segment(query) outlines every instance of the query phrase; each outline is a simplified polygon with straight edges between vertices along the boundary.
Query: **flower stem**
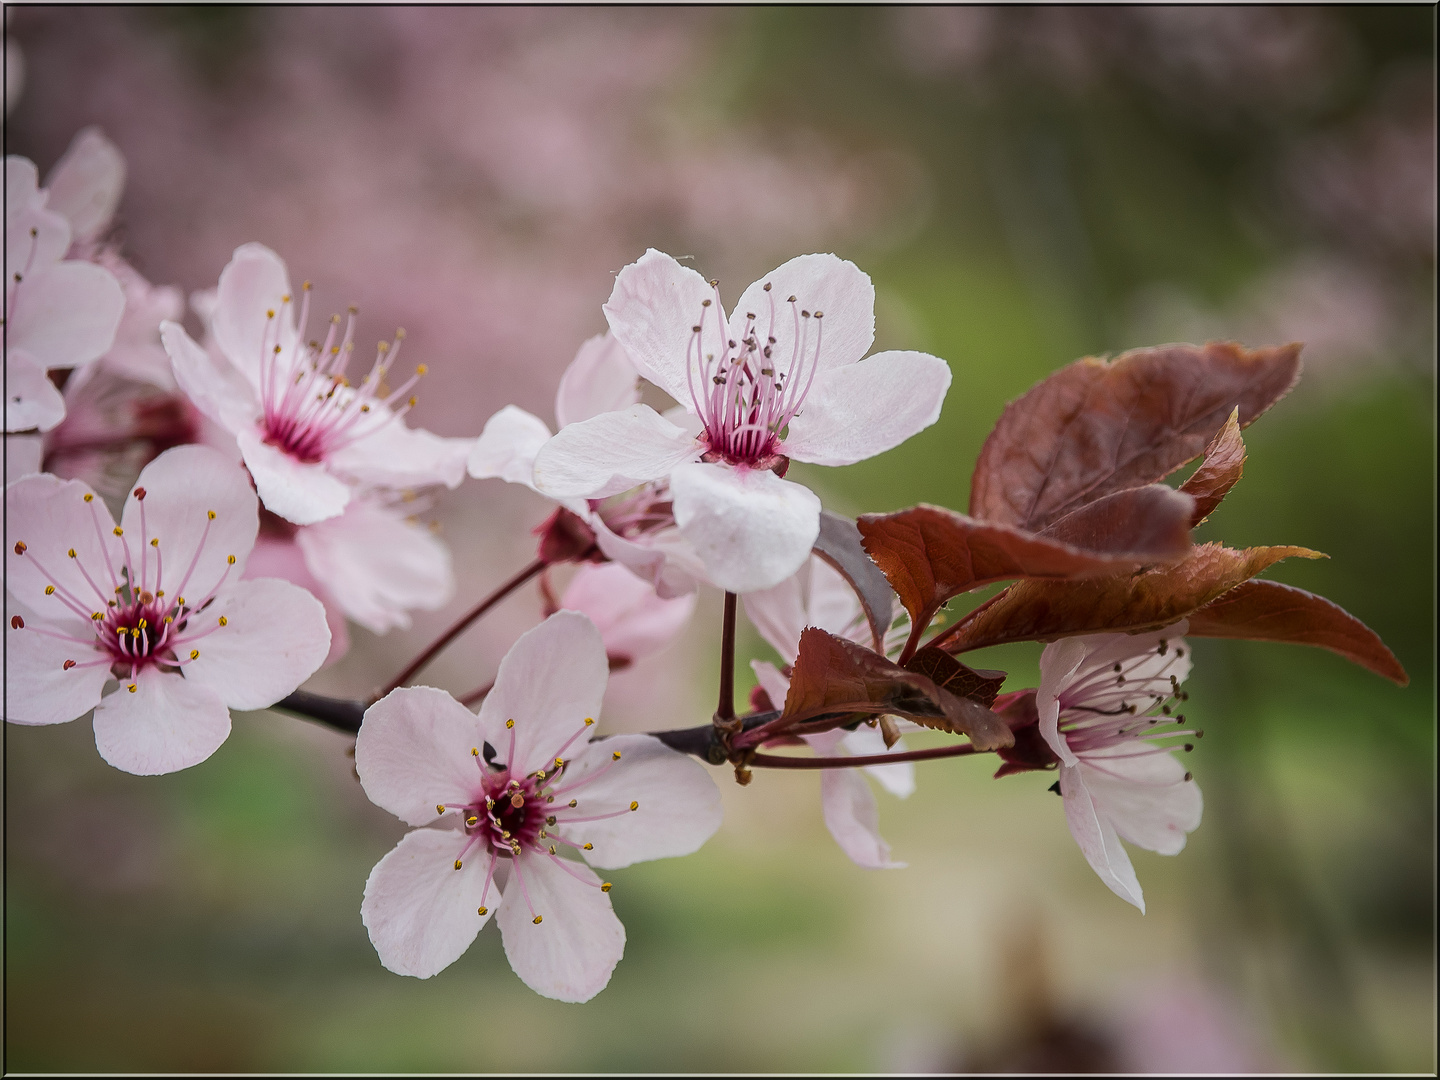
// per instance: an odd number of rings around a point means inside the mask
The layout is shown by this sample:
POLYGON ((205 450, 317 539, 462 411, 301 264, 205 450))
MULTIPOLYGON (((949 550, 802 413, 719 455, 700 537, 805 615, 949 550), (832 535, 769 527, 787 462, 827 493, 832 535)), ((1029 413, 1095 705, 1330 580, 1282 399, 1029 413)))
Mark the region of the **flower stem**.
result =
POLYGON ((475 621, 487 613, 489 609, 543 570, 549 564, 543 559, 537 559, 499 587, 461 618, 418 656, 396 677, 372 697, 372 702, 378 700, 407 682, 458 636, 475 621))
POLYGON ((787 756, 756 753, 745 758, 748 766, 790 769, 816 769, 873 766, 968 755, 976 752, 974 744, 962 743, 942 747, 873 755, 828 757, 813 757, 787 756))
POLYGON ((737 611, 737 595, 727 591, 725 595, 722 635, 719 694, 717 707, 713 720, 715 727, 732 733, 735 728, 734 681, 736 617, 737 611))

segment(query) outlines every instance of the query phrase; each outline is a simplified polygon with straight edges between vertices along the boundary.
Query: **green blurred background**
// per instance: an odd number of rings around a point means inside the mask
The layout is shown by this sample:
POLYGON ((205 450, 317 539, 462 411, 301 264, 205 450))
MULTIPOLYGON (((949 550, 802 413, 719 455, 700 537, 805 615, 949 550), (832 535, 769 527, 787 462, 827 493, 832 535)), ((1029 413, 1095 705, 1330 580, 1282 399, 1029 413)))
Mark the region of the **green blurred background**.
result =
MULTIPOLYGON (((1199 641, 1189 714, 1208 733, 1191 765, 1206 797, 1206 819, 1179 858, 1134 854, 1150 913, 1142 916, 1108 892, 1079 857, 1043 774, 991 781, 992 761, 922 763, 909 801, 880 794, 882 830, 907 869, 870 873, 850 865, 823 829, 816 776, 761 774, 743 791, 720 769, 727 823, 699 855, 620 871, 612 897, 629 940, 609 989, 584 1007, 544 1001, 518 983, 489 929, 457 964, 425 983, 383 971, 358 920, 363 879, 403 827, 363 799, 342 736, 274 713, 237 715, 233 738, 206 764, 167 778, 134 778, 103 766, 86 722, 50 729, 6 728, 6 1068, 10 1070, 741 1070, 1434 1069, 1434 11, 1410 8, 789 8, 694 11, 6 10, 26 68, 23 95, 7 117, 6 146, 48 169, 78 127, 99 122, 131 160, 125 244, 149 277, 208 287, 234 243, 261 238, 308 266, 381 220, 473 225, 470 280, 492 283, 505 317, 437 278, 463 264, 397 238, 392 264, 336 268, 335 277, 422 337, 429 317, 452 380, 420 419, 447 434, 468 434, 511 399, 548 417, 555 376, 597 320, 613 271, 653 243, 724 277, 726 295, 798 250, 836 249, 875 278, 880 346, 923 348, 949 360, 956 377, 940 423, 890 454, 843 470, 794 469, 834 509, 854 513, 932 502, 964 509, 974 457, 1005 402, 1072 358, 1172 340, 1308 341, 1302 386, 1249 431, 1246 474, 1200 537, 1320 548, 1330 561, 1278 565, 1268 576, 1328 595, 1381 633, 1413 677, 1401 690, 1328 654, 1269 644, 1199 641), (427 96, 449 84, 494 126, 519 179, 484 157, 405 135, 442 106, 427 96), (415 180, 415 210, 369 182, 345 128, 368 117, 415 180), (535 181, 569 169, 581 193, 535 194, 535 181), (588 133, 624 144, 555 156, 588 133), (266 174, 241 151, 269 149, 281 163, 266 174), (449 210, 424 192, 443 173, 449 210)), ((407 633, 367 636, 314 685, 359 695, 520 560, 545 506, 526 492, 473 481, 434 507, 455 549, 461 596, 407 633)), ((634 731, 701 721, 713 695, 718 603, 708 596, 684 642, 614 679, 605 724, 634 731)), ((431 671, 435 682, 458 692, 482 680, 539 604, 528 596, 431 671)), ((1038 648, 1014 646, 978 658, 1033 686, 1038 648)), ((452 113, 444 122, 458 144, 484 142, 452 113)), ((768 655, 747 630, 742 656, 768 655)))

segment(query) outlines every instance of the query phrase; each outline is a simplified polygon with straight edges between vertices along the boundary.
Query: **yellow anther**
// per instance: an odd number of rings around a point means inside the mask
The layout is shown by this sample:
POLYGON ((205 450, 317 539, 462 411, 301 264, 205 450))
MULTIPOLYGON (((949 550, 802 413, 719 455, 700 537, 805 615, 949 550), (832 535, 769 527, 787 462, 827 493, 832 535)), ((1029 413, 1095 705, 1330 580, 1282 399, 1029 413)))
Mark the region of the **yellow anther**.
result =
POLYGON ((91 619, 98 621, 103 619, 103 614, 98 611, 92 613, 91 619))
POLYGON ((477 913, 482 917, 488 914, 488 907, 484 906, 479 906, 477 913))
POLYGON ((50 595, 54 594, 56 590, 54 585, 47 585, 45 589, 45 595, 50 595))
POLYGON ((153 547, 158 548, 159 542, 158 537, 151 539, 150 544, 153 547))
POLYGON ((417 365, 416 372, 417 376, 425 376, 428 372, 428 366, 424 364, 417 365))
POLYGON ((86 493, 83 497, 83 500, 87 503, 91 502, 94 496, 90 493, 86 493))
POLYGON ((176 598, 176 605, 182 607, 185 605, 185 598, 182 596, 176 598))
POLYGON ((462 868, 462 864, 461 860, 457 859, 454 864, 454 869, 458 871, 462 868))
POLYGON ((382 354, 389 351, 389 342, 381 341, 377 343, 378 351, 382 354))
POLYGON ((404 328, 397 328, 395 335, 396 340, 403 340, 406 336, 406 332, 404 328))
POLYGON ((197 659, 199 655, 199 651, 197 649, 193 649, 190 651, 189 658, 192 660, 197 659))
POLYGON ((577 799, 573 799, 569 801, 568 806, 571 808, 575 808, 577 805, 577 799))
POLYGON ((479 749, 472 747, 472 756, 479 757, 479 749))
POLYGON ((546 826, 554 826, 557 820, 555 816, 548 816, 546 819, 546 826))
POLYGON ((515 723, 514 719, 507 719, 505 727, 509 729, 514 727, 515 723))
POLYGON ((282 296, 282 303, 290 303, 292 298, 290 294, 286 294, 282 296))
POLYGON ((137 692, 138 686, 134 683, 130 683, 127 688, 130 693, 134 693, 137 692))
POLYGON ((237 560, 235 555, 232 554, 227 556, 227 565, 234 565, 237 560))
POLYGON ((442 804, 437 804, 436 807, 437 814, 441 814, 445 813, 446 807, 442 804))
POLYGON ((311 287, 311 282, 307 280, 302 283, 302 291, 310 291, 311 287))
POLYGON ((279 355, 281 351, 281 346, 277 344, 273 348, 273 352, 275 355, 279 355))
POLYGON ((593 844, 588 842, 582 845, 583 850, 593 850, 593 844))
POLYGON ((592 726, 595 722, 593 718, 587 717, 584 722, 585 726, 592 726))
POLYGON ((533 921, 534 924, 539 925, 542 921, 542 916, 537 914, 534 918, 533 921))
POLYGON ((216 512, 212 510, 207 510, 207 520, 214 520, 216 517, 216 512))
POLYGON ((370 406, 367 404, 362 404, 359 410, 363 413, 368 413, 370 410, 370 406))
POLYGON ((173 616, 168 615, 164 617, 163 622, 168 624, 173 622, 173 616))
POLYGON ((166 593, 162 590, 157 590, 156 595, 155 593, 156 598, 163 599, 166 593))
POLYGON ((548 850, 549 854, 553 855, 557 855, 557 849, 556 845, 549 845, 548 850))
POLYGON ((620 751, 615 751, 612 755, 612 760, 617 761, 621 759, 622 755, 620 751))
POLYGON ((139 619, 137 624, 139 628, 143 629, 148 627, 148 622, 143 618, 139 619))
POLYGON ((466 819, 466 825, 471 827, 475 826, 478 822, 478 817, 472 815, 466 819))
POLYGON ((603 882, 601 885, 602 892, 607 893, 613 888, 612 883, 608 882, 603 882))
POLYGON ((116 525, 113 529, 113 534, 118 537, 123 536, 123 529, 116 525))
POLYGON ((68 555, 71 559, 76 558, 76 552, 74 548, 70 548, 68 551, 68 555))
POLYGON ((272 309, 267 309, 267 319, 273 319, 275 316, 275 311, 272 309))
POLYGON ((556 769, 563 768, 564 764, 564 760, 557 756, 554 760, 555 765, 556 769))
POLYGON ((413 408, 417 403, 417 397, 412 395, 408 400, 408 405, 413 408))
POLYGON ((139 628, 131 628, 130 631, 132 638, 136 639, 140 636, 140 632, 139 628))
POLYGON ((631 812, 638 810, 639 805, 638 801, 631 801, 629 808, 631 812))
POLYGON ((218 625, 222 627, 228 625, 228 621, 227 617, 222 615, 218 619, 218 625))

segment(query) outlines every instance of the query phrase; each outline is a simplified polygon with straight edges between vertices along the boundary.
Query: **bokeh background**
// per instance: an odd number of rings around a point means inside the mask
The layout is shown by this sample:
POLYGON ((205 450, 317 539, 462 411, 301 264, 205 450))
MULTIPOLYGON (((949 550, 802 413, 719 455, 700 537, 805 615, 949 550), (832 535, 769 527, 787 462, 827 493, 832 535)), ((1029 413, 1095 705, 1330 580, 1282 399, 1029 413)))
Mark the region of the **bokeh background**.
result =
MULTIPOLYGON (((1270 576, 1327 594, 1378 630, 1413 674, 1403 691, 1324 653, 1268 644, 1199 642, 1190 713, 1208 732, 1192 757, 1207 815, 1180 858, 1135 854, 1150 909, 1144 917, 1109 893, 1080 858, 1044 774, 991 781, 989 761, 922 763, 917 795, 882 801, 882 826, 905 870, 867 873, 849 864, 824 831, 815 775, 762 773, 743 791, 717 770, 728 810, 724 829, 696 856, 621 870, 612 899, 628 930, 627 952, 606 992, 584 1007, 538 999, 509 971, 493 928, 452 968, 424 983, 383 971, 358 919, 363 879, 403 827, 362 797, 343 736, 272 712, 237 716, 234 737, 206 764, 167 778, 137 779, 102 765, 87 723, 6 731, 5 1066, 11 1070, 1225 1069, 1434 1070, 1434 10, 1413 7, 709 9, 7 8, 10 76, 5 147, 49 169, 78 129, 96 123, 123 149, 131 172, 119 215, 124 251, 153 282, 208 288, 239 242, 270 243, 329 307, 357 301, 366 334, 408 328, 407 352, 432 368, 415 419, 442 434, 471 435, 506 402, 550 418, 555 381, 582 338, 599 331, 613 273, 651 245, 693 259, 729 296, 792 254, 830 249, 857 261, 877 282, 880 346, 922 348, 948 359, 956 377, 941 422, 890 455, 842 470, 796 470, 839 512, 894 510, 921 500, 964 508, 974 455, 1005 402, 1072 358, 1172 340, 1307 341, 1303 385, 1250 431, 1247 473, 1203 538, 1319 547, 1330 562, 1278 566, 1270 576)), ((364 695, 461 610, 524 562, 548 505, 522 488, 471 481, 429 508, 454 551, 460 591, 452 606, 380 639, 356 628, 351 654, 312 685, 364 695)), ((712 708, 719 603, 705 595, 692 628, 669 651, 613 678, 604 724, 627 731, 700 722, 712 708)), ((534 591, 519 595, 430 669, 429 680, 458 693, 487 680, 512 637, 539 617, 534 591)), ((1014 646, 979 658, 1033 686, 1038 649, 1014 646)), ((742 655, 766 655, 747 630, 742 655)))

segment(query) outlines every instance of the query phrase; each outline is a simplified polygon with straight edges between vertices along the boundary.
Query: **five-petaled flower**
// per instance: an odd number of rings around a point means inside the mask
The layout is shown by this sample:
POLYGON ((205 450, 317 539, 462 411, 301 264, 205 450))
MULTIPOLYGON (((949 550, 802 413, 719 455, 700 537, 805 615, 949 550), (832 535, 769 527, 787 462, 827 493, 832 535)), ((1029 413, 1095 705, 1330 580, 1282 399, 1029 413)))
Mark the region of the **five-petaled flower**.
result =
POLYGON ((866 273, 832 254, 795 257, 747 289, 728 320, 721 309, 718 286, 653 248, 620 272, 605 312, 612 331, 641 374, 679 401, 697 423, 679 427, 642 403, 567 425, 537 452, 534 486, 555 498, 604 498, 651 481, 667 481, 678 530, 694 545, 713 584, 742 593, 775 586, 800 568, 818 536, 820 501, 809 489, 781 478, 790 459, 833 466, 855 463, 896 446, 937 420, 951 377, 945 361, 919 352, 883 352, 862 361, 874 338, 874 289, 866 273))
POLYGON ((265 708, 291 692, 318 668, 328 651, 329 637, 322 605, 300 587, 273 579, 240 580, 257 532, 258 506, 244 471, 212 448, 185 445, 168 451, 146 466, 126 502, 120 526, 87 485, 46 474, 25 477, 8 486, 6 574, 14 613, 7 636, 6 720, 23 724, 50 724, 74 720, 93 708, 96 743, 104 760, 128 773, 155 774, 183 769, 209 758, 230 733, 229 709, 265 708), (111 679, 120 680, 116 691, 105 694, 111 679))
POLYGON ((401 332, 393 344, 380 342, 370 371, 353 384, 347 373, 354 343, 354 310, 345 321, 333 315, 323 340, 305 340, 309 309, 308 282, 296 304, 283 260, 265 246, 253 242, 239 247, 220 277, 212 332, 228 364, 214 359, 175 322, 162 323, 161 336, 181 386, 200 410, 234 435, 262 502, 272 512, 296 524, 310 524, 340 515, 352 497, 354 484, 404 488, 443 483, 453 488, 461 482, 473 440, 446 438, 404 425, 402 418, 416 400, 409 392, 426 367, 391 389, 385 380, 396 361, 401 332))
POLYGON ((500 665, 494 686, 476 716, 441 690, 420 687, 395 690, 367 711, 356 742, 356 767, 368 797, 415 828, 377 864, 366 883, 361 915, 384 966, 393 971, 426 979, 457 960, 492 914, 496 916, 509 962, 523 981, 539 993, 566 1001, 586 1001, 605 987, 624 950, 625 934, 607 896, 610 886, 590 868, 615 869, 643 860, 688 854, 698 849, 721 824, 720 794, 701 765, 646 735, 630 735, 591 741, 609 673, 605 647, 595 626, 580 613, 561 611, 520 637, 500 665))
POLYGON ((1060 762, 1059 786, 1070 831, 1091 866, 1113 892, 1144 911, 1143 895, 1130 860, 1119 839, 1162 854, 1177 855, 1201 820, 1202 796, 1190 773, 1170 751, 1177 748, 1153 740, 1198 733, 1184 729, 1185 717, 1174 713, 1174 703, 1187 697, 1180 687, 1192 667, 1188 644, 1182 637, 1188 626, 1183 622, 1152 633, 1094 635, 1061 639, 1045 647, 1040 660, 1041 682, 1035 698, 1041 734, 1060 762))

